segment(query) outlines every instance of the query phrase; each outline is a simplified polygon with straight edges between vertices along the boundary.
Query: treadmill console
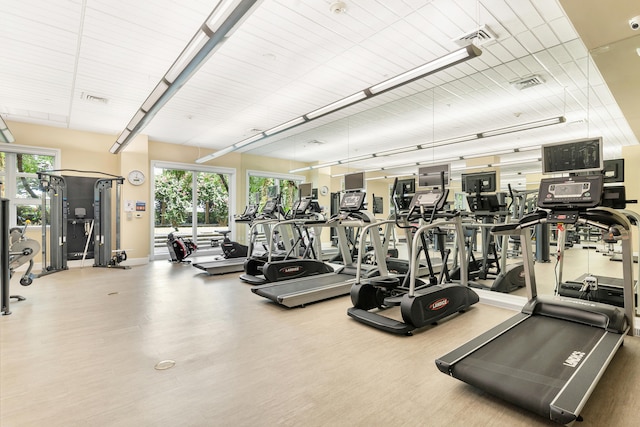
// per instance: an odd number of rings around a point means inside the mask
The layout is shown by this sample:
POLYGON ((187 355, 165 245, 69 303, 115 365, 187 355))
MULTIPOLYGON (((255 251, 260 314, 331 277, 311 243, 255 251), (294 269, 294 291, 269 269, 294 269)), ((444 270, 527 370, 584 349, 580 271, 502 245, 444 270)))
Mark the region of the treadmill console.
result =
POLYGON ((245 209, 243 213, 240 215, 235 217, 235 221, 238 222, 250 222, 254 220, 256 216, 257 210, 257 205, 248 205, 245 209))
POLYGON ((345 193, 341 201, 340 208, 339 208, 341 212, 354 212, 359 211, 364 209, 364 204, 366 193, 359 191, 345 193))
POLYGON ((561 209, 584 209, 596 207, 601 204, 603 189, 603 178, 600 174, 590 176, 582 176, 554 178, 543 179, 540 184, 538 198, 538 206, 542 208, 563 210, 561 209))
POLYGON ((293 210, 296 215, 299 215, 304 214, 309 207, 311 202, 311 199, 307 198, 303 198, 295 202, 294 207, 293 205, 293 210))
POLYGON ((272 214, 275 210, 276 206, 276 202, 274 200, 270 200, 268 201, 267 201, 263 208, 261 213, 265 215, 267 215, 272 214))

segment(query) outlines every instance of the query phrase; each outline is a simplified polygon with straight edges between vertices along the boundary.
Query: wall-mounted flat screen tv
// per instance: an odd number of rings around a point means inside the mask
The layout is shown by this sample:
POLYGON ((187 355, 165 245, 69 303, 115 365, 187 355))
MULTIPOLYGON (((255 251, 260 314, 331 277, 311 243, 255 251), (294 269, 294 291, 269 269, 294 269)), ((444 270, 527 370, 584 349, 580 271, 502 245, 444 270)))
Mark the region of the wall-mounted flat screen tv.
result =
POLYGON ((360 172, 358 173, 354 173, 345 175, 344 179, 345 185, 345 191, 356 190, 360 190, 365 188, 364 172, 360 172))
POLYGON ((602 137, 594 138, 542 145, 542 158, 543 174, 572 173, 592 171, 599 171, 603 169, 603 150, 602 137))
POLYGON ((604 183, 624 183, 624 159, 613 159, 611 160, 604 160, 604 183))
POLYGON ((450 164, 442 164, 438 165, 433 165, 420 167, 418 170, 418 183, 419 187, 435 187, 441 185, 441 172, 445 172, 445 187, 449 187, 450 173, 450 164))
POLYGON ((312 183, 300 183, 299 188, 300 198, 311 197, 312 195, 312 183))
POLYGON ((462 174, 461 178, 462 184, 462 190, 467 193, 472 194, 480 192, 481 193, 488 193, 495 192, 497 187, 496 184, 497 179, 495 171, 489 171, 487 172, 482 172, 467 174, 462 174))

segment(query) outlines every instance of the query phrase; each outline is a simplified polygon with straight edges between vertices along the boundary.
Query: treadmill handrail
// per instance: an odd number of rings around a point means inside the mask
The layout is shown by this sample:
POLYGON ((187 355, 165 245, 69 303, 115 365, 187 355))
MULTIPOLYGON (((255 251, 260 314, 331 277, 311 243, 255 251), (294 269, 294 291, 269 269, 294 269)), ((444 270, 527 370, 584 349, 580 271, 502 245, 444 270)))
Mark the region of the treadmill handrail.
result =
MULTIPOLYGON (((577 213, 582 216, 577 219, 577 224, 594 226, 603 230, 609 230, 610 226, 621 225, 626 231, 630 230, 631 226, 629 219, 623 214, 616 210, 605 207, 596 207, 577 213)), ((494 225, 491 230, 493 234, 518 234, 517 231, 522 229, 549 222, 548 219, 549 211, 545 210, 539 210, 524 217, 517 223, 494 225)))

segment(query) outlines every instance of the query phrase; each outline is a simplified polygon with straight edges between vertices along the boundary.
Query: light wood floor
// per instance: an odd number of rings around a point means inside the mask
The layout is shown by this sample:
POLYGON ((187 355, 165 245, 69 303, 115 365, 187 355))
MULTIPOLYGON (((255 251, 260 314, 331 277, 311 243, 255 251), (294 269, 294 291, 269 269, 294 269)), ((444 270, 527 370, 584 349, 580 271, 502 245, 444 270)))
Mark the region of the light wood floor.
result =
MULTIPOLYGON (((12 290, 29 298, 12 306, 13 315, 0 318, 0 423, 1 427, 52 426, 401 426, 545 426, 554 425, 438 372, 433 360, 512 315, 512 311, 478 304, 469 311, 411 337, 396 337, 359 324, 346 315, 350 297, 337 298, 298 309, 285 309, 255 295, 233 274, 209 278, 193 267, 160 261, 126 270, 84 268, 65 271, 36 280, 31 287, 21 288, 14 277, 12 290), (153 369, 157 362, 168 359, 175 360, 175 368, 162 371, 153 369)), ((582 426, 637 426, 640 389, 640 339, 628 337, 584 409, 582 426)))

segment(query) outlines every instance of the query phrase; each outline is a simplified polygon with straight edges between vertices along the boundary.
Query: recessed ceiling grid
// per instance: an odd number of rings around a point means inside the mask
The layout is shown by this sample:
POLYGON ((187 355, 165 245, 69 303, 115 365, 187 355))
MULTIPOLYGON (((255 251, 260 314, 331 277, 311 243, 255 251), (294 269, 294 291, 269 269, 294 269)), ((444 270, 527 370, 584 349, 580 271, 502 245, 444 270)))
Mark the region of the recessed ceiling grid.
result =
MULTIPOLYGON (((502 0, 448 0, 420 1, 347 0, 348 12, 340 16, 330 13, 327 1, 265 0, 144 130, 154 140, 195 145, 215 151, 256 133, 252 129, 270 128, 456 49, 454 38, 486 24, 498 39, 483 46, 483 55, 388 93, 271 138, 249 152, 292 158, 291 143, 299 146, 313 139, 326 139, 326 144, 294 151, 297 160, 326 162, 336 157, 336 143, 347 155, 460 135, 566 113, 580 122, 509 139, 511 145, 524 143, 534 136, 554 139, 598 133, 614 148, 637 141, 557 0, 513 1, 502 0), (518 92, 508 83, 532 75, 540 75, 545 84, 518 92)), ((0 35, 7 56, 0 71, 0 112, 10 113, 8 119, 60 125, 68 121, 69 127, 117 134, 125 125, 209 13, 213 2, 201 0, 180 3, 170 0, 152 0, 132 3, 125 0, 69 1, 55 5, 43 0, 22 1, 6 11, 0 35), (80 97, 84 93, 108 99, 106 104, 91 103, 80 97), (80 57, 75 58, 81 22, 80 57), (81 23, 83 4, 87 12, 81 23), (79 61, 74 82, 75 60, 79 61)), ((499 147, 502 142, 484 141, 482 148, 499 147)))

